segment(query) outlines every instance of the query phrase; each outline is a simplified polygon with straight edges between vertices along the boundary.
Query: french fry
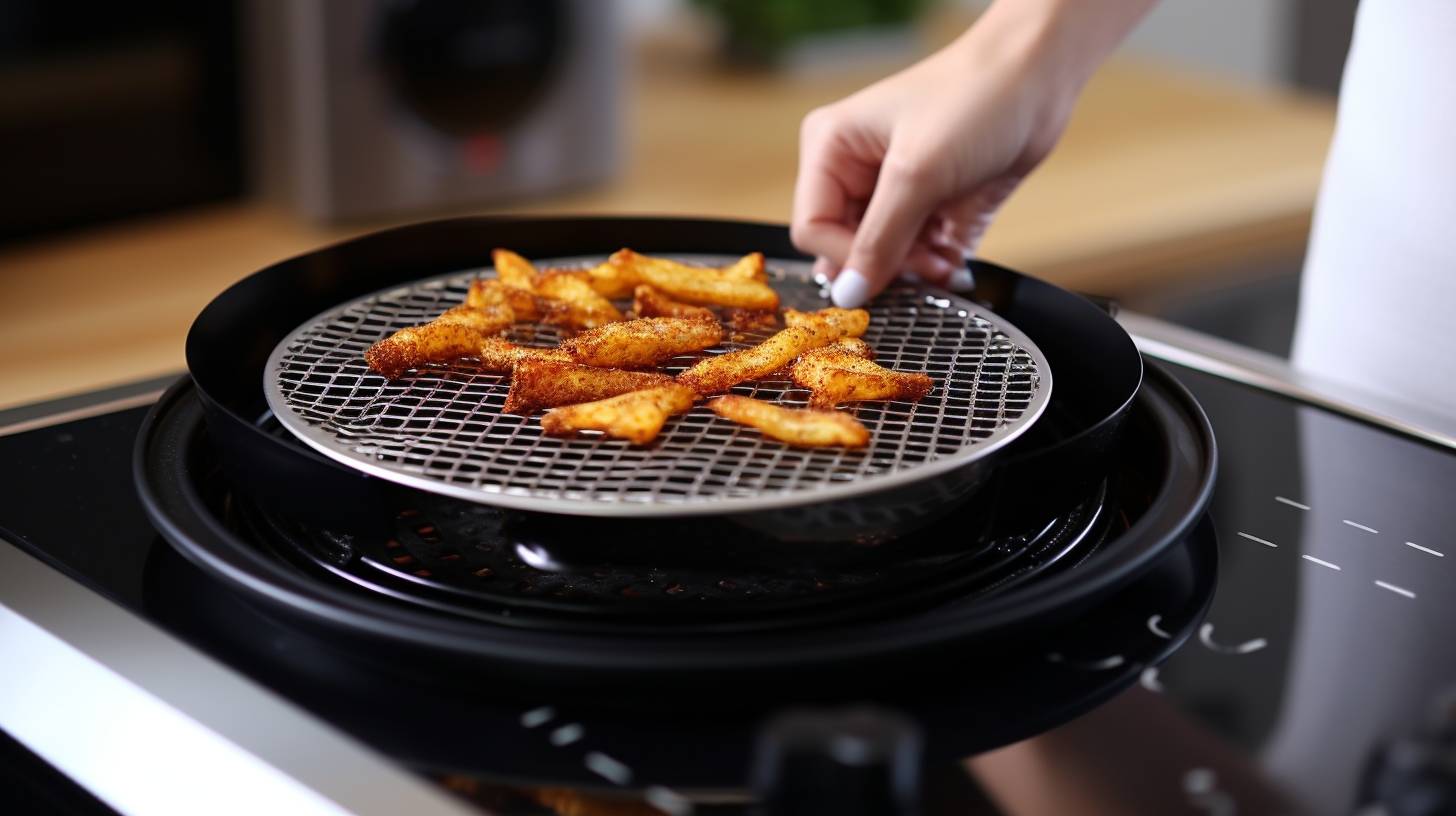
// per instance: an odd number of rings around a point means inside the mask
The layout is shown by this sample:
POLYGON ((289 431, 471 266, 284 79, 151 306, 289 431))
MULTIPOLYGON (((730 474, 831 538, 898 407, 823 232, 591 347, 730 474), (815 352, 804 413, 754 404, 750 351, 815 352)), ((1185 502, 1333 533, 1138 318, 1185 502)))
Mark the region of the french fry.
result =
POLYGON ((557 436, 570 435, 581 430, 599 430, 637 445, 647 444, 657 436, 667 418, 690 409, 697 396, 691 389, 674 384, 661 387, 627 393, 594 402, 555 408, 541 418, 541 427, 546 434, 557 436))
POLYGON ((609 299, 627 298, 641 282, 640 273, 632 266, 617 264, 610 259, 589 269, 587 274, 588 282, 597 293, 609 299))
POLYGON ((721 270, 723 276, 734 279, 766 282, 767 278, 763 253, 759 252, 753 252, 744 256, 737 261, 721 270))
POLYGON ((863 309, 844 309, 832 307, 810 312, 805 312, 792 309, 785 310, 784 315, 785 326, 801 326, 820 325, 829 327, 841 337, 859 337, 867 330, 869 322, 869 313, 863 309))
POLYGON ((783 368, 805 352, 832 344, 856 329, 862 333, 864 329, 854 312, 862 313, 867 326, 868 313, 861 310, 833 310, 810 313, 796 325, 783 329, 757 346, 706 358, 678 375, 678 381, 704 395, 722 392, 739 383, 764 377, 783 368), (835 315, 823 315, 833 311, 835 315))
POLYGON ((644 367, 655 366, 680 354, 704 349, 719 343, 722 338, 722 328, 716 321, 690 318, 644 318, 636 320, 608 324, 583 332, 561 344, 576 362, 599 367, 644 367))
POLYGON ((734 308, 725 309, 724 317, 730 328, 736 333, 744 333, 771 330, 777 328, 778 320, 776 312, 772 310, 761 310, 734 308))
POLYGON ((694 318, 716 320, 714 313, 708 308, 676 302, 646 284, 636 286, 634 292, 633 312, 639 317, 657 317, 694 318))
POLYGON ((511 373, 516 365, 526 360, 543 360, 563 362, 571 362, 570 356, 564 349, 523 346, 498 338, 484 338, 472 352, 478 356, 483 370, 499 373, 511 373))
POLYGON ((790 376, 795 383, 811 391, 810 406, 817 408, 830 408, 845 402, 879 400, 918 401, 933 388, 933 380, 925 374, 900 372, 885 368, 867 359, 834 347, 827 347, 804 353, 792 366, 790 376))
POLYGON ((872 348, 863 340, 857 337, 850 337, 841 339, 824 348, 836 350, 853 356, 872 361, 876 358, 872 348))
POLYGON ((490 279, 478 279, 472 282, 465 304, 478 308, 482 308, 491 303, 505 302, 510 304, 517 321, 533 321, 540 320, 544 312, 545 300, 529 289, 506 285, 498 280, 490 279))
POLYGON ((539 274, 532 263, 520 255, 509 250, 497 248, 491 252, 498 280, 506 286, 533 291, 539 274))
MULTIPOLYGON (((779 301, 777 293, 763 280, 741 277, 754 271, 753 263, 742 260, 728 268, 736 270, 731 275, 723 270, 691 266, 673 261, 640 255, 629 249, 623 249, 612 255, 608 262, 628 271, 619 273, 628 278, 635 272, 639 283, 647 283, 675 300, 701 305, 716 305, 754 309, 777 309, 779 301)), ((761 255, 757 261, 760 268, 762 263, 761 255)))
POLYGON ((800 447, 842 447, 859 448, 868 445, 869 433, 865 426, 849 415, 834 411, 807 409, 793 409, 738 395, 726 395, 709 400, 707 407, 727 419, 756 428, 769 437, 800 447))
POLYGON ((526 358, 519 361, 513 369, 510 389, 502 409, 505 413, 528 414, 540 409, 596 401, 630 392, 673 385, 674 379, 668 374, 597 368, 575 363, 536 358, 526 358))
POLYGON ((536 278, 535 293, 549 299, 545 311, 545 318, 547 322, 576 329, 588 329, 624 319, 620 311, 592 288, 587 279, 587 270, 558 269, 545 271, 536 278))
POLYGON ((497 303, 484 308, 474 308, 464 304, 451 308, 429 323, 401 330, 372 345, 364 355, 370 368, 390 379, 396 379, 407 370, 431 362, 446 362, 461 357, 475 354, 485 339, 506 329, 514 322, 514 315, 508 303, 497 303))

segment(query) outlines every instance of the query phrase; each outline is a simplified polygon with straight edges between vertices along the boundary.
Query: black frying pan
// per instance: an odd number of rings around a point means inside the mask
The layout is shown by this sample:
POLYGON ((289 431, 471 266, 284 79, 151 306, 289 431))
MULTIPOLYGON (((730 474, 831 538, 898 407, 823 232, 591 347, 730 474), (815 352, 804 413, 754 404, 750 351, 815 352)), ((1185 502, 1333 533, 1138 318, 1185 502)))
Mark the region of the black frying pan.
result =
MULTIPOLYGON (((307 319, 352 298, 425 277, 480 265, 494 245, 508 246, 527 256, 604 255, 626 245, 647 253, 743 253, 760 250, 770 257, 800 258, 783 227, 722 221, 632 218, 506 219, 468 218, 424 223, 371 234, 273 265, 228 288, 202 311, 187 338, 187 361, 207 413, 208 428, 237 484, 253 489, 261 502, 326 525, 376 523, 368 515, 399 504, 385 499, 407 489, 348 469, 265 427, 266 406, 261 387, 266 359, 278 341, 307 319)), ((1078 499, 1106 475, 1110 454, 1142 378, 1142 361, 1132 341, 1110 315, 1081 297, 986 262, 972 262, 977 298, 1033 338, 1047 358, 1056 382, 1049 414, 1020 439, 993 455, 927 485, 916 484, 855 498, 853 536, 858 542, 891 540, 928 524, 956 502, 927 502, 927 495, 949 491, 964 499, 972 485, 982 503, 995 504, 998 525, 1015 525, 1026 513, 1044 514, 1078 499)), ((826 519, 844 517, 840 507, 811 507, 744 514, 733 519, 755 529, 782 531, 816 543, 819 550, 843 550, 844 530, 825 528, 826 519)), ((641 521, 590 519, 598 536, 645 545, 678 537, 670 528, 655 536, 642 536, 641 521), (622 526, 622 536, 605 531, 622 526)))

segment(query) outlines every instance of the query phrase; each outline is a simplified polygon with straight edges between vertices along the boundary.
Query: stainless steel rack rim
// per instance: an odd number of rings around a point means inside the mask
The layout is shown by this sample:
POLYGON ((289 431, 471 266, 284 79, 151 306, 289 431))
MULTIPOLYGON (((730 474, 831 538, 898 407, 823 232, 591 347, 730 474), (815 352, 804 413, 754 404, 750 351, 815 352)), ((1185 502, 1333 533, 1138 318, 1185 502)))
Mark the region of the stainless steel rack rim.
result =
MULTIPOLYGON (((914 298, 987 325, 1025 361, 1033 387, 1024 407, 1013 420, 1002 422, 982 438, 953 452, 899 469, 873 473, 860 478, 777 491, 694 497, 690 500, 661 500, 653 495, 583 498, 521 486, 458 484, 345 448, 324 424, 313 422, 292 408, 280 386, 287 361, 300 339, 339 316, 376 301, 405 295, 430 287, 463 286, 490 266, 454 271, 379 290, 328 309, 298 326, 275 346, 264 369, 264 391, 271 414, 284 429, 313 450, 355 471, 436 494, 516 510, 602 518, 655 518, 728 515, 776 510, 862 497, 928 480, 961 468, 1010 444, 1039 419, 1050 402, 1053 383, 1052 371, 1043 353, 1030 338, 999 315, 958 295, 922 284, 898 284, 898 291, 911 290, 914 298)), ((771 258, 766 261, 779 284, 792 280, 814 289, 820 302, 788 306, 803 309, 829 307, 827 282, 814 280, 809 262, 771 258)), ((738 256, 696 253, 659 253, 685 262, 722 266, 738 256)), ((582 266, 601 262, 602 255, 534 259, 539 266, 582 266)), ((764 437, 762 446, 783 453, 803 450, 764 437)), ((576 440, 585 444, 624 444, 594 435, 576 440)), ((757 430, 739 427, 738 431, 757 435, 757 430)), ((869 421, 873 441, 877 427, 869 421)))

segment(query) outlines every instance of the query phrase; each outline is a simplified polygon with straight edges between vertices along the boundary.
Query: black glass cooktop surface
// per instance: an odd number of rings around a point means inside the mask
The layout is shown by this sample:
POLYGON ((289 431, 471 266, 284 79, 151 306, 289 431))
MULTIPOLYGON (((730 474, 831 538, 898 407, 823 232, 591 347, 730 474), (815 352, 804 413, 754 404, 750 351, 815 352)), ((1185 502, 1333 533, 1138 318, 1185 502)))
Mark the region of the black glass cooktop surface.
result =
MULTIPOLYGON (((1203 622, 1164 665, 1138 668, 1136 683, 1087 715, 1033 738, 937 770, 932 790, 951 803, 930 812, 991 813, 1355 813, 1373 759, 1384 746, 1430 729, 1441 698, 1456 688, 1456 501, 1456 454, 1218 378, 1174 367, 1211 418, 1219 443, 1220 471, 1210 516, 1219 541, 1217 594, 1203 622)), ((0 438, 0 461, 7 462, 6 488, 0 492, 0 534, 104 595, 228 661, 267 685, 285 689, 280 668, 310 660, 275 624, 259 617, 257 633, 276 668, 264 667, 206 631, 159 610, 156 581, 203 588, 210 579, 174 554, 147 523, 130 480, 131 445, 145 409, 133 409, 0 438)), ((572 793, 513 786, 508 772, 493 780, 441 774, 436 777, 462 795, 502 812, 568 812, 572 793)), ((570 712, 537 710, 544 727, 516 737, 510 765, 522 767, 551 756, 570 712)), ((1047 655, 1047 672, 1127 672, 1129 667, 1110 646, 1105 654, 1047 655)), ((1422 785, 1419 769, 1392 770, 1388 758, 1374 778, 1396 788, 1422 785)), ((1177 626, 1152 614, 1140 625, 1155 639, 1177 626)), ((696 812, 729 812, 737 806, 726 796, 696 812)), ((310 706, 327 719, 341 715, 321 702, 310 706)))

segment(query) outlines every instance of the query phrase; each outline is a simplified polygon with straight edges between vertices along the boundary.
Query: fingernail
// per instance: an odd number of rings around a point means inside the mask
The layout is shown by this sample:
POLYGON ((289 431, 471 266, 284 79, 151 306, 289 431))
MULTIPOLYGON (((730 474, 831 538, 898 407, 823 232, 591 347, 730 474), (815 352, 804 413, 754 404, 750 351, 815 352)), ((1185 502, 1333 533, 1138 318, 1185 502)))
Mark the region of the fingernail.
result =
POLYGON ((841 308, 856 308, 863 304, 867 298, 869 291, 869 280, 856 269, 844 268, 834 280, 831 290, 831 298, 834 304, 841 308))
POLYGON ((923 283, 923 279, 916 273, 913 271, 907 270, 902 272, 898 276, 899 280, 907 283, 916 284, 923 283))
POLYGON ((964 292, 969 291, 975 287, 974 279, 970 270, 964 267, 960 267, 951 272, 950 276, 947 283, 949 290, 957 292, 964 292))

